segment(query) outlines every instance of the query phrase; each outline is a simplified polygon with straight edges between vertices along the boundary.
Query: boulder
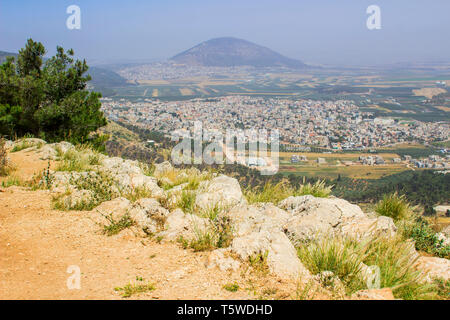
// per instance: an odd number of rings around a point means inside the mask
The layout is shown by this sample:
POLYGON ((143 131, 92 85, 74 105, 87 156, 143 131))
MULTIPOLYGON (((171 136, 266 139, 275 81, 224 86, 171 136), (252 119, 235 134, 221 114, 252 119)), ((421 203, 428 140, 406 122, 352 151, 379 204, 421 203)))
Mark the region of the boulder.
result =
POLYGON ((198 209, 202 210, 212 208, 218 206, 224 208, 229 208, 241 203, 245 203, 245 199, 243 195, 239 184, 236 179, 223 175, 221 175, 209 181, 202 181, 199 186, 195 204, 198 209))
POLYGON ((94 209, 94 210, 107 215, 112 214, 114 218, 120 217, 126 214, 130 209, 132 205, 132 204, 128 199, 121 197, 108 201, 102 203, 94 209))
POLYGON ((392 218, 383 216, 380 216, 376 218, 361 218, 353 220, 343 224, 340 229, 340 233, 354 238, 360 238, 378 236, 386 236, 391 237, 395 236, 397 229, 394 222, 392 218))
POLYGON ((158 233, 158 236, 162 236, 166 240, 173 241, 177 240, 181 237, 188 241, 195 239, 199 232, 200 233, 206 231, 212 226, 209 220, 205 218, 201 218, 195 215, 190 214, 186 214, 180 209, 176 209, 167 215, 164 227, 164 231, 158 233))
POLYGON ((164 161, 164 162, 157 164, 153 165, 155 166, 154 175, 156 177, 160 177, 165 173, 169 171, 173 170, 173 167, 169 161, 164 161))
POLYGON ((291 240, 296 244, 301 242, 310 240, 316 237, 325 235, 330 236, 336 235, 345 236, 350 236, 358 238, 375 235, 376 234, 394 236, 397 229, 391 218, 384 217, 370 218, 362 212, 359 206, 352 204, 345 200, 336 198, 317 198, 308 194, 307 196, 290 197, 282 201, 279 205, 279 207, 286 210, 290 213, 290 217, 284 226, 284 230, 291 240))
POLYGON ((156 199, 148 198, 140 199, 134 203, 128 212, 130 216, 137 224, 140 227, 149 234, 153 234, 161 231, 164 227, 165 222, 169 213, 167 209, 163 208, 160 204, 156 199))
POLYGON ((107 157, 102 160, 101 164, 105 171, 110 173, 114 175, 142 175, 143 172, 139 165, 138 161, 127 160, 117 157, 107 157))
POLYGON ((267 263, 270 271, 281 278, 298 279, 300 278, 304 280, 312 278, 309 272, 298 259, 296 250, 282 230, 280 222, 286 220, 286 213, 270 205, 251 206, 247 205, 241 205, 234 208, 225 215, 230 219, 234 232, 234 238, 231 245, 231 251, 239 256, 242 260, 247 260, 252 256, 259 254, 263 255, 267 253, 267 263))
POLYGON ((241 264, 239 261, 227 256, 227 253, 229 253, 229 250, 225 249, 221 248, 223 249, 217 249, 213 251, 209 254, 207 264, 207 268, 213 268, 217 267, 219 270, 224 272, 227 271, 234 271, 238 270, 241 264))
POLYGON ((74 147, 71 143, 63 141, 58 143, 48 144, 44 145, 38 152, 40 154, 40 158, 43 160, 58 160, 58 154, 62 155, 66 153, 66 152, 74 147))
POLYGON ((422 256, 417 259, 415 264, 415 268, 423 273, 425 282, 431 282, 435 279, 442 279, 446 281, 450 279, 450 260, 444 258, 432 257, 428 257, 422 256))
POLYGON ((102 203, 93 210, 95 212, 99 214, 93 216, 94 222, 101 223, 105 222, 105 216, 111 216, 114 220, 118 220, 125 215, 126 215, 131 208, 132 204, 128 199, 121 197, 108 201, 102 203))
POLYGON ((8 149, 12 148, 14 146, 14 142, 10 140, 6 140, 5 143, 5 148, 8 149))
POLYGON ((43 140, 38 138, 25 138, 16 141, 15 140, 12 146, 13 147, 19 146, 23 144, 24 143, 30 146, 29 148, 38 146, 39 145, 45 145, 46 143, 47 142, 43 140))

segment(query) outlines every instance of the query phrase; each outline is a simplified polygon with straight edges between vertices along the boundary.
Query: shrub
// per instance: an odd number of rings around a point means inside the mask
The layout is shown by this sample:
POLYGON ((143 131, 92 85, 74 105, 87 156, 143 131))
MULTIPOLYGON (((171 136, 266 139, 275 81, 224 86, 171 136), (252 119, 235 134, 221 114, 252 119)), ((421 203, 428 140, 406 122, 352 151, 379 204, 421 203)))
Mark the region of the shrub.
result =
POLYGON ((384 196, 383 199, 378 202, 374 210, 380 215, 390 217, 395 221, 406 220, 410 219, 412 217, 413 211, 406 199, 404 195, 399 196, 397 192, 384 196))
POLYGON ((42 189, 47 190, 51 189, 53 182, 54 177, 53 176, 50 172, 50 161, 48 161, 48 163, 47 168, 43 169, 43 171, 38 174, 35 174, 29 183, 29 187, 33 190, 42 189))
POLYGON ((87 199, 83 199, 75 203, 67 202, 64 199, 72 194, 69 190, 64 194, 57 196, 53 198, 53 207, 58 210, 68 211, 67 210, 87 211, 91 210, 103 202, 111 200, 120 196, 120 194, 115 181, 109 174, 99 171, 100 172, 88 172, 74 178, 73 174, 69 180, 69 184, 74 186, 79 190, 83 190, 90 191, 91 196, 87 199))
POLYGON ((87 82, 91 80, 90 76, 86 74, 88 67, 85 61, 75 60, 73 50, 64 51, 62 47, 57 47, 56 55, 44 61, 45 48, 42 44, 29 39, 26 44, 25 48, 21 49, 17 58, 7 57, 6 61, 0 67, 0 76, 2 83, 0 90, 0 134, 5 135, 22 137, 28 134, 43 138, 48 141, 56 141, 67 140, 75 143, 86 142, 90 133, 107 124, 106 119, 100 110, 101 104, 99 100, 101 94, 94 92, 89 92, 86 88, 87 82))
POLYGON ((302 184, 297 191, 296 190, 294 196, 311 195, 317 197, 325 198, 330 196, 332 190, 332 186, 326 186, 326 184, 324 180, 318 180, 313 184, 310 183, 306 184, 302 184))
POLYGON ((365 250, 366 255, 363 261, 366 265, 377 265, 380 269, 380 282, 381 288, 387 287, 392 288, 395 297, 406 299, 414 299, 427 298, 431 293, 430 288, 426 285, 421 283, 421 273, 414 268, 414 264, 417 258, 412 252, 410 243, 405 242, 398 238, 382 238, 371 239, 367 243, 365 250))

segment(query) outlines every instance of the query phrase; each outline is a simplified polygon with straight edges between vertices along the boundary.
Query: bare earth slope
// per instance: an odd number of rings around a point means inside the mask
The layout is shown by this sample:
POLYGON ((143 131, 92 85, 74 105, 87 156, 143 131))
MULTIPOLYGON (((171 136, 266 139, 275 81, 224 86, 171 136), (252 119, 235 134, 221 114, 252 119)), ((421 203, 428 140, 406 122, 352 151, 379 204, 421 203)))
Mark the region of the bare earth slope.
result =
MULTIPOLYGON (((136 277, 141 277, 155 284, 156 290, 131 296, 135 299, 253 299, 265 294, 267 298, 294 298, 297 284, 280 281, 269 275, 263 279, 250 274, 243 269, 228 273, 206 268, 208 253, 195 253, 190 250, 184 250, 178 243, 160 243, 137 236, 129 229, 115 236, 109 237, 101 233, 101 227, 92 220, 93 212, 61 211, 51 210, 51 194, 45 190, 31 191, 21 187, 0 188, 0 299, 122 299, 121 295, 113 289, 136 281, 136 277), (72 265, 80 266, 81 272, 81 290, 69 290, 66 284, 69 274, 66 269, 72 265), (224 284, 237 282, 241 289, 233 293, 223 289, 224 284)), ((12 160, 19 168, 15 174, 26 180, 47 166, 47 161, 40 160, 34 152, 25 150, 10 154, 12 160)))

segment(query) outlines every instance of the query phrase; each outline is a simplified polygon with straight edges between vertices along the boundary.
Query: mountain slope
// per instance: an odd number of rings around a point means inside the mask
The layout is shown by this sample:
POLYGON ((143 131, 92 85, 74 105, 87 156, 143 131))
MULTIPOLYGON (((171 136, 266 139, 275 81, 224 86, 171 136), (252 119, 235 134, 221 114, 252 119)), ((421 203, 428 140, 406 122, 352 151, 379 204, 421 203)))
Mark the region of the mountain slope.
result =
POLYGON ((288 58, 270 49, 245 40, 228 37, 217 38, 206 41, 171 58, 172 61, 183 64, 197 66, 212 66, 223 67, 242 66, 265 67, 305 68, 306 66, 303 62, 294 59, 288 58))

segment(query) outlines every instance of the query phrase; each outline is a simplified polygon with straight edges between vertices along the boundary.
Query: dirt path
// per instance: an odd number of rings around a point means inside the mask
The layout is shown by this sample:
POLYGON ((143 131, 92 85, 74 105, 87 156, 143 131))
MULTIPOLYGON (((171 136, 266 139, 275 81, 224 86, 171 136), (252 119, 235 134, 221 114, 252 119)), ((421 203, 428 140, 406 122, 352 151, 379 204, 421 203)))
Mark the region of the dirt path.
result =
MULTIPOLYGON (((155 284, 156 290, 131 296, 137 299, 253 299, 265 294, 267 298, 295 298, 296 284, 283 282, 269 276, 256 278, 248 273, 243 277, 244 269, 231 273, 223 273, 216 269, 208 269, 205 265, 209 253, 197 253, 183 249, 176 243, 159 243, 136 235, 130 230, 125 230, 111 238, 101 233, 101 227, 92 220, 93 212, 59 211, 51 209, 51 192, 42 190, 31 191, 21 187, 11 187, 0 191, 0 299, 123 299, 113 288, 136 282, 136 277, 141 277, 155 284), (67 286, 67 279, 72 275, 66 272, 69 266, 79 266, 81 273, 81 288, 69 290, 67 286), (224 284, 237 282, 241 288, 236 292, 230 292, 223 289, 224 284)), ((38 159, 34 153, 22 151, 10 156, 19 169, 16 173, 22 177, 29 177, 45 168, 48 162, 38 159)))

